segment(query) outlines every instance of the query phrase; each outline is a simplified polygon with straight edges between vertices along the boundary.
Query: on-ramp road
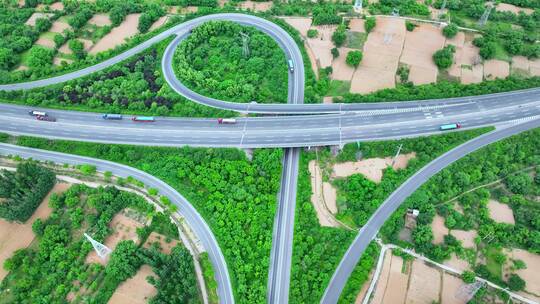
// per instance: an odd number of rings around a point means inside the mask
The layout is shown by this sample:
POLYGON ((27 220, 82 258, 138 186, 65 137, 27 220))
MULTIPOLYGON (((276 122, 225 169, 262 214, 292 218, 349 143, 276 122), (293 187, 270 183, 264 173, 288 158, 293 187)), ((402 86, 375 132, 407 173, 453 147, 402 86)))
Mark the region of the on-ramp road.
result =
POLYGON ((0 143, 0 155, 17 155, 23 158, 30 158, 42 161, 51 161, 58 164, 66 164, 75 165, 90 164, 96 166, 97 170, 103 172, 108 171, 112 172, 115 176, 126 177, 131 176, 144 183, 146 186, 158 189, 160 194, 167 197, 178 207, 178 211, 186 220, 202 243, 207 252, 215 271, 216 279, 218 283, 218 292, 220 303, 234 303, 233 293, 227 266, 224 257, 212 232, 202 217, 188 201, 178 192, 164 182, 144 172, 134 168, 120 164, 103 160, 67 154, 5 144, 0 143))
POLYGON ((348 249, 333 275, 321 301, 322 304, 333 304, 337 302, 342 291, 350 275, 354 269, 365 249, 374 238, 379 230, 392 213, 397 210, 401 203, 430 178, 443 169, 459 159, 487 145, 519 133, 525 131, 540 127, 540 119, 536 119, 531 121, 502 128, 496 130, 473 139, 453 149, 434 160, 421 169, 406 181, 387 198, 371 217, 367 223, 361 228, 355 239, 348 249))

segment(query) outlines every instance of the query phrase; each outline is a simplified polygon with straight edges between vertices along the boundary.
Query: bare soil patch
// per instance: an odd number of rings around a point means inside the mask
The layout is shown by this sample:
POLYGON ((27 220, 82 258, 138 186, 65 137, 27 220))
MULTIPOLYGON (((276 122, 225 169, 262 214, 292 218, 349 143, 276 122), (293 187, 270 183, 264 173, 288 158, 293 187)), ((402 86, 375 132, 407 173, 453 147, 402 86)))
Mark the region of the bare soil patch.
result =
POLYGON ((34 43, 37 45, 38 45, 53 49, 55 48, 55 44, 53 40, 49 39, 49 38, 42 35, 42 36, 38 37, 40 38, 34 43))
POLYGON ((529 64, 530 68, 529 70, 532 77, 533 76, 540 76, 540 59, 536 59, 534 60, 530 60, 529 64))
POLYGON ((513 58, 512 56, 512 61, 511 66, 512 72, 518 71, 522 71, 529 74, 530 62, 527 57, 521 56, 514 56, 513 58))
POLYGON ((464 304, 468 302, 463 299, 460 299, 456 297, 460 288, 465 283, 461 279, 448 273, 443 273, 443 287, 441 295, 442 301, 441 303, 448 304, 464 304))
POLYGON ((334 103, 333 102, 333 96, 325 96, 323 99, 323 103, 328 104, 334 103))
POLYGON ((62 62, 66 62, 66 64, 70 64, 74 61, 73 60, 59 57, 55 57, 53 60, 53 64, 58 66, 62 65, 62 62))
POLYGON ((471 68, 462 67, 461 70, 461 83, 463 84, 478 83, 482 82, 483 78, 484 71, 483 69, 483 65, 476 65, 471 68))
POLYGON ((515 222, 512 209, 506 204, 504 204, 492 199, 490 199, 487 206, 489 210, 490 217, 495 221, 499 223, 502 223, 515 224, 515 222))
POLYGON ((306 41, 304 41, 304 45, 306 50, 306 52, 310 61, 310 64, 312 69, 315 74, 315 75, 318 80, 319 74, 319 68, 317 64, 317 60, 315 55, 313 52, 313 51, 306 41))
MULTIPOLYGON (((113 233, 107 237, 104 243, 107 247, 113 250, 120 241, 131 240, 138 244, 139 241, 136 231, 137 228, 141 228, 145 226, 145 224, 138 221, 133 218, 126 215, 130 212, 127 208, 114 216, 109 225, 113 233)), ((98 257, 95 251, 91 251, 86 259, 86 263, 96 263, 105 264, 107 262, 98 257)))
POLYGON ((449 229, 445 226, 445 218, 437 214, 434 218, 431 224, 431 230, 432 228, 434 238, 433 241, 434 244, 439 244, 443 243, 444 240, 444 236, 448 234, 449 233, 449 229))
POLYGON ((509 75, 510 71, 510 66, 508 62, 500 60, 492 59, 493 60, 488 60, 484 62, 484 78, 490 80, 498 78, 504 79, 505 78, 509 75))
POLYGON ((261 2, 251 1, 246 1, 242 2, 239 4, 239 8, 246 10, 251 10, 255 12, 264 12, 269 10, 272 8, 273 2, 269 1, 265 2, 261 2))
POLYGON ((450 233, 452 235, 457 239, 462 242, 462 246, 468 248, 475 248, 476 244, 475 246, 474 240, 477 235, 477 231, 473 230, 468 231, 460 230, 451 230, 450 233))
POLYGON ((348 48, 342 47, 338 49, 340 54, 332 63, 332 68, 333 70, 332 75, 332 79, 339 80, 347 81, 351 81, 353 75, 355 71, 355 69, 347 64, 346 61, 347 54, 351 51, 355 50, 348 48))
POLYGON ((352 78, 350 91, 353 93, 368 93, 382 89, 395 87, 395 74, 398 67, 399 58, 402 50, 405 38, 405 29, 404 20, 395 18, 383 18, 381 17, 377 19, 377 25, 374 29, 368 36, 363 49, 364 56, 360 65, 356 70, 352 78))
POLYGON ((25 23, 27 25, 31 26, 35 26, 36 20, 41 18, 45 18, 48 19, 55 14, 49 13, 45 13, 35 12, 37 13, 33 13, 30 17, 25 23))
POLYGON ((333 216, 337 212, 336 197, 336 191, 331 184, 322 181, 322 173, 320 168, 316 161, 314 160, 309 162, 308 168, 310 172, 311 178, 312 193, 311 200, 318 217, 320 225, 326 227, 338 227, 340 226, 333 216))
POLYGON ((405 299, 407 292, 407 287, 409 279, 408 274, 402 273, 403 265, 404 262, 402 258, 397 256, 392 255, 391 262, 390 270, 390 274, 385 292, 384 294, 383 303, 402 303, 405 299))
POLYGON ((287 18, 283 18, 283 20, 298 31, 302 36, 307 37, 307 32, 310 28, 311 27, 312 19, 311 18, 297 17, 285 17, 287 18))
POLYGON ((540 269, 540 255, 531 253, 527 251, 520 249, 513 249, 508 256, 513 259, 518 259, 524 261, 526 265, 526 269, 516 270, 516 272, 522 279, 526 281, 526 285, 525 290, 536 295, 540 295, 540 276, 538 272, 540 269))
MULTIPOLYGON (((0 219, 0 265, 3 265, 4 261, 12 256, 16 250, 28 247, 34 239, 35 236, 32 230, 32 225, 37 218, 46 219, 52 213, 52 209, 48 205, 50 197, 53 193, 61 193, 67 190, 70 186, 70 184, 61 183, 57 183, 50 192, 44 199, 31 217, 24 224, 17 223, 13 223, 0 219)), ((0 282, 9 273, 2 267, 0 267, 0 282)))
POLYGON ((58 33, 62 33, 64 30, 72 28, 67 23, 59 20, 58 20, 54 22, 49 30, 51 32, 58 33))
POLYGON ((95 14, 88 22, 88 24, 90 24, 98 26, 107 26, 112 24, 108 15, 106 14, 95 14))
POLYGON ((154 232, 152 232, 143 246, 145 248, 149 248, 152 244, 157 243, 160 245, 161 251, 162 252, 166 254, 170 254, 172 250, 173 247, 180 243, 178 240, 172 240, 169 242, 167 242, 167 237, 161 234, 154 232))
POLYGON ((438 270, 427 265, 423 262, 415 259, 413 263, 408 292, 407 293, 406 303, 431 303, 439 300, 439 292, 441 284, 441 274, 438 270))
MULTIPOLYGON (((73 53, 71 49, 69 47, 68 43, 63 44, 58 50, 59 52, 64 54, 68 54, 68 55, 73 53)), ((78 40, 82 42, 84 46, 84 49, 87 51, 91 49, 93 45, 93 43, 91 40, 79 38, 78 40)))
POLYGON ((349 27, 350 31, 360 32, 365 33, 365 29, 364 25, 365 21, 364 19, 354 18, 349 20, 351 21, 350 22, 349 27))
POLYGON ((317 65, 322 68, 324 68, 332 65, 332 58, 331 50, 334 46, 331 37, 336 28, 336 25, 325 25, 321 26, 316 26, 311 28, 316 29, 319 33, 318 37, 314 38, 306 38, 307 43, 312 50, 314 54, 317 61, 317 65))
POLYGON ((194 6, 186 6, 188 7, 180 8, 178 12, 181 14, 197 13, 196 12, 198 11, 198 7, 194 6))
POLYGON ((384 257, 383 261, 383 265, 381 269, 380 275, 377 282, 376 287, 373 293, 373 297, 371 303, 374 304, 378 304, 382 303, 387 286, 390 273, 391 261, 393 257, 391 251, 392 250, 387 250, 384 257))
POLYGON ((445 261, 444 264, 458 270, 463 271, 470 269, 470 266, 468 262, 459 258, 453 253, 448 261, 445 261))
POLYGON ((124 43, 126 39, 132 37, 138 33, 137 27, 139 18, 141 14, 131 14, 125 17, 127 18, 117 27, 112 29, 111 32, 98 41, 90 51, 90 54, 96 54, 106 50, 115 48, 115 47, 124 43))
POLYGON ((496 7, 496 11, 503 11, 511 12, 515 14, 517 14, 520 12, 522 12, 529 15, 530 13, 531 15, 534 11, 533 9, 529 8, 524 8, 516 6, 511 4, 503 3, 499 3, 496 7))
POLYGON ((147 265, 143 265, 135 275, 121 284, 116 290, 108 303, 111 304, 144 304, 148 302, 148 300, 157 294, 157 290, 154 286, 147 282, 146 277, 151 276, 157 277, 156 276, 151 267, 147 265))
POLYGON ((46 10, 47 6, 49 7, 49 10, 57 11, 61 11, 64 10, 64 6, 62 2, 56 2, 50 5, 40 4, 36 7, 37 12, 38 11, 42 11, 46 10))
POLYGON ((410 66, 409 81, 412 81, 415 85, 436 82, 437 79, 438 69, 434 63, 432 57, 435 52, 445 46, 445 38, 442 34, 440 28, 430 24, 420 24, 413 32, 406 32, 404 45, 400 60, 400 62, 404 63, 410 66))
MULTIPOLYGON (((367 159, 355 162, 336 163, 333 168, 333 177, 341 178, 350 176, 351 175, 359 173, 363 175, 367 178, 377 183, 381 181, 383 174, 383 170, 392 165, 393 157, 388 157, 384 158, 375 158, 367 159)), ((393 167, 395 170, 406 168, 408 161, 416 156, 414 152, 406 154, 402 154, 397 157, 393 167)))
POLYGON ((159 28, 164 25, 167 21, 169 17, 170 16, 161 16, 157 21, 153 23, 149 30, 150 31, 152 31, 159 28))

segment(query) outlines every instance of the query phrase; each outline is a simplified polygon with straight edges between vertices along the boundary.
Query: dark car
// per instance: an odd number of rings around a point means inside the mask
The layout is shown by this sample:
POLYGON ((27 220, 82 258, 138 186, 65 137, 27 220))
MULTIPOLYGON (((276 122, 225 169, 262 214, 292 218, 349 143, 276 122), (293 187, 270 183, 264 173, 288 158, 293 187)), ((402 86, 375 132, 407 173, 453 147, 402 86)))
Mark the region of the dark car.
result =
POLYGON ((57 120, 53 117, 49 116, 38 115, 37 117, 36 115, 37 120, 44 121, 54 122, 57 120))

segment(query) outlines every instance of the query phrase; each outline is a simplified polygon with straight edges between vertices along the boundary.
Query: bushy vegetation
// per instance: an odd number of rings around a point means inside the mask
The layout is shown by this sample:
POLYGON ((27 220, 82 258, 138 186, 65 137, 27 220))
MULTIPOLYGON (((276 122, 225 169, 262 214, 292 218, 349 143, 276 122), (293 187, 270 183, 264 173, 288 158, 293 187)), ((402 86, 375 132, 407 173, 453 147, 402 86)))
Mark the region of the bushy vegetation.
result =
POLYGON ((415 16, 426 17, 430 15, 430 12, 428 8, 425 4, 418 2, 414 0, 381 0, 376 3, 370 4, 368 9, 371 14, 380 14, 391 15, 396 9, 400 15, 405 16, 415 16))
POLYGON ((61 195, 52 194, 49 205, 54 210, 50 217, 44 221, 40 220, 34 223, 33 229, 38 238, 38 245, 19 250, 5 262, 4 267, 10 272, 0 285, 1 298, 0 303, 63 303, 71 290, 76 296, 76 300, 91 304, 107 303, 119 284, 134 275, 142 264, 149 264, 157 276, 149 280, 157 287, 158 293, 149 303, 164 303, 170 301, 186 303, 201 303, 192 259, 187 249, 179 246, 173 248, 171 255, 165 255, 155 246, 145 249, 131 241, 123 241, 118 244, 110 257, 108 264, 104 267, 98 264, 86 264, 85 260, 92 247, 81 233, 86 231, 101 243, 110 232, 108 225, 116 213, 125 208, 129 207, 145 214, 153 214, 153 208, 143 198, 131 193, 122 192, 112 187, 92 189, 84 185, 75 185, 61 195))
MULTIPOLYGON (((450 241, 454 245, 431 245, 431 233, 430 224, 436 212, 446 217, 447 224, 458 229, 477 229, 481 240, 489 236, 490 246, 519 247, 533 252, 540 253, 540 228, 532 218, 540 216, 539 208, 534 208, 520 195, 515 195, 501 201, 508 201, 515 211, 516 225, 511 225, 494 222, 489 216, 486 205, 490 193, 485 189, 480 189, 466 194, 458 199, 464 210, 463 214, 455 213, 448 204, 440 204, 461 194, 469 189, 503 178, 520 169, 533 165, 538 166, 540 162, 537 151, 540 144, 540 129, 535 129, 490 145, 461 159, 434 176, 411 196, 383 227, 382 232, 387 239, 393 241, 397 240, 397 234, 403 226, 402 216, 406 208, 414 208, 420 210, 421 215, 418 219, 418 226, 413 234, 415 248, 438 261, 448 258, 450 253, 454 251, 460 252, 459 242, 450 241), (440 188, 441 183, 446 186, 440 188)), ((477 269, 478 275, 485 275, 484 271, 477 269)))
POLYGON ((33 162, 25 162, 18 164, 16 171, 0 170, 0 217, 10 221, 24 222, 29 219, 44 198, 54 185, 56 180, 54 172, 33 162))
POLYGON ((9 70, 17 64, 20 58, 20 54, 29 49, 38 38, 39 32, 29 26, 24 24, 28 18, 32 15, 34 9, 24 8, 14 9, 6 7, 0 7, 0 67, 5 71, 9 70))
MULTIPOLYGON (((487 131, 486 129, 479 129, 465 132, 449 133, 442 135, 390 141, 361 143, 360 148, 363 158, 382 157, 393 157, 398 146, 403 145, 401 153, 405 154, 415 152, 417 156, 409 161, 407 168, 396 171, 390 167, 384 170, 382 180, 378 184, 368 179, 361 174, 355 174, 343 179, 336 179, 334 183, 338 190, 338 201, 341 205, 336 217, 349 225, 360 227, 364 225, 372 214, 389 195, 393 191, 410 176, 429 162, 450 149, 487 131)), ((347 144, 335 160, 339 162, 348 161, 356 161, 357 144, 347 144)))
POLYGON ((183 194, 200 212, 213 231, 221 247, 229 267, 237 301, 244 303, 259 303, 265 301, 272 234, 272 230, 281 170, 282 150, 256 150, 250 163, 242 150, 230 149, 167 148, 114 145, 100 145, 96 148, 95 144, 64 141, 54 141, 25 137, 20 137, 17 142, 22 145, 100 158, 126 164, 143 170, 163 180, 183 194))
MULTIPOLYGON (((318 221, 315 210, 310 200, 311 195, 310 174, 308 170, 308 162, 316 157, 314 153, 302 153, 299 172, 294 232, 293 251, 291 270, 291 277, 289 303, 318 303, 331 277, 348 246, 356 235, 355 231, 325 227, 321 227, 318 221)), ((379 249, 373 244, 367 250, 356 267, 342 295, 341 301, 345 300, 345 304, 355 295, 367 279, 367 275, 374 265, 379 249)))
POLYGON ((363 57, 363 53, 362 52, 358 50, 353 50, 355 51, 349 51, 346 58, 346 63, 351 66, 357 68, 360 63, 363 57))
POLYGON ((249 27, 244 27, 232 22, 219 21, 206 23, 195 29, 189 37, 179 45, 174 57, 174 67, 177 77, 186 85, 200 94, 224 100, 239 102, 248 102, 255 101, 265 103, 285 103, 287 99, 288 74, 286 60, 283 52, 273 40, 265 34, 249 27), (243 34, 248 36, 248 50, 243 49, 243 34))
POLYGON ((374 28, 376 25, 376 21, 375 17, 367 17, 365 21, 364 26, 366 33, 370 33, 374 28))
POLYGON ((450 67, 451 66, 453 62, 453 58, 455 51, 455 46, 451 45, 446 45, 443 49, 436 51, 433 55, 433 60, 439 69, 446 69, 450 67))
POLYGON ((446 26, 445 26, 442 31, 443 35, 447 38, 452 38, 456 36, 458 32, 459 31, 457 26, 454 24, 450 24, 446 26))
POLYGON ((334 43, 336 47, 340 47, 344 44, 347 37, 346 34, 346 27, 344 24, 340 24, 337 28, 332 35, 332 40, 334 43))
POLYGON ((168 41, 164 41, 150 50, 127 61, 113 66, 101 72, 53 86, 24 91, 0 92, 0 99, 9 102, 15 102, 37 106, 77 109, 82 110, 99 111, 113 113, 133 113, 155 115, 179 115, 195 117, 200 116, 215 116, 228 117, 234 114, 230 112, 205 107, 187 100, 171 90, 161 77, 160 70, 160 57, 168 41))

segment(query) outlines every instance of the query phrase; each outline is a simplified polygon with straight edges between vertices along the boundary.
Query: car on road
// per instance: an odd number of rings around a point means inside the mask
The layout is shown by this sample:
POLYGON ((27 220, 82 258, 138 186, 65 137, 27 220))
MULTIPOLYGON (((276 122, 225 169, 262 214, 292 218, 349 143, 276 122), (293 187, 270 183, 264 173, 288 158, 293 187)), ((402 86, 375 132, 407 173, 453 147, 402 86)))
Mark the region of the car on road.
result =
POLYGON ((155 121, 154 117, 146 116, 134 116, 133 118, 132 116, 132 121, 137 122, 155 122, 155 121))
POLYGON ((110 120, 122 120, 122 118, 123 118, 121 114, 103 114, 102 117, 103 119, 110 120))
POLYGON ((42 111, 36 111, 32 110, 28 112, 29 115, 34 116, 47 116, 47 113, 42 111))
POLYGON ((232 118, 218 118, 218 123, 221 124, 235 124, 237 122, 236 119, 232 118))
POLYGON ((56 122, 56 118, 46 115, 38 115, 37 114, 36 119, 41 121, 56 122))
POLYGON ((440 128, 441 131, 457 129, 461 128, 461 124, 459 123, 451 123, 453 124, 449 124, 441 125, 440 128))
POLYGON ((289 72, 290 71, 292 73, 294 73, 294 67, 293 62, 290 58, 288 61, 289 72))

